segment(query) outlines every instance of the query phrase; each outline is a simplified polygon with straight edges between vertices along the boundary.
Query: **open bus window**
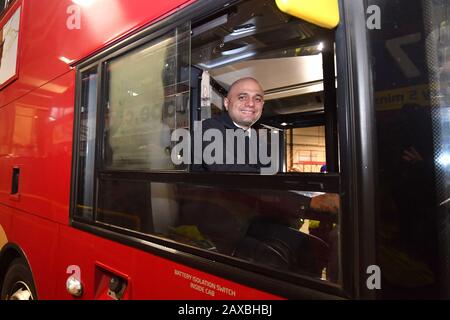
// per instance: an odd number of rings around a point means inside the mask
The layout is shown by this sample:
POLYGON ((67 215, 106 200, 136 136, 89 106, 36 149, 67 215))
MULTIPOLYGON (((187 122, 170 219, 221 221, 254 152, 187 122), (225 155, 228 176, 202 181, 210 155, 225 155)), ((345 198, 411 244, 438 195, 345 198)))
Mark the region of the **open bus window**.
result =
MULTIPOLYGON (((282 130, 284 134, 283 149, 283 159, 281 159, 283 166, 283 172, 312 173, 318 173, 326 171, 326 143, 323 95, 322 86, 318 83, 306 86, 307 90, 311 90, 312 92, 297 94, 293 96, 279 97, 279 94, 268 94, 272 99, 266 102, 265 110, 262 120, 269 124, 282 130)), ((319 68, 319 62, 321 67, 322 61, 317 61, 317 57, 313 56, 313 61, 319 68)))
MULTIPOLYGON (((217 108, 218 95, 223 101, 227 95, 231 85, 240 78, 251 77, 257 80, 264 89, 264 107, 260 119, 252 126, 256 129, 268 129, 278 133, 278 139, 267 140, 269 144, 279 143, 278 154, 279 165, 277 173, 318 173, 327 171, 327 155, 337 152, 337 147, 327 135, 327 123, 326 108, 336 109, 336 102, 326 105, 324 78, 324 60, 322 51, 326 45, 328 50, 333 50, 330 32, 283 14, 277 8, 274 1, 244 1, 207 20, 193 24, 191 63, 200 79, 198 99, 193 99, 193 119, 199 121, 211 118, 219 119, 225 108, 217 108)), ((178 220, 168 237, 174 240, 248 261, 258 265, 288 272, 295 272, 338 282, 338 242, 340 209, 338 191, 320 194, 291 190, 261 189, 251 189, 181 185, 178 189, 178 220), (302 210, 303 202, 318 198, 331 199, 333 210, 302 210)), ((335 81, 334 66, 327 76, 328 80, 335 81)), ((231 172, 224 166, 224 171, 231 172)))
MULTIPOLYGON (((337 159, 337 147, 327 135, 325 125, 326 121, 324 95, 324 76, 322 52, 327 45, 331 51, 333 46, 327 31, 281 13, 273 1, 258 2, 254 1, 246 1, 211 19, 192 26, 192 65, 201 73, 201 93, 198 101, 193 101, 194 106, 200 104, 202 108, 194 108, 193 119, 198 121, 217 116, 226 110, 218 110, 212 102, 219 95, 224 99, 232 83, 241 78, 251 77, 257 80, 263 88, 265 102, 262 115, 252 128, 269 130, 280 133, 280 139, 270 140, 268 145, 278 143, 278 173, 311 172, 327 172, 327 167, 333 167, 337 171, 337 163, 327 165, 327 159, 333 159, 332 152, 337 159)), ((333 74, 327 76, 335 81, 334 69, 333 74)), ((337 108, 335 104, 328 108, 337 108)))
MULTIPOLYGON (((339 244, 340 216, 339 181, 337 160, 329 175, 302 175, 297 173, 319 173, 324 165, 329 165, 330 154, 337 153, 337 146, 328 136, 330 120, 326 110, 336 108, 335 102, 326 99, 325 66, 322 50, 326 44, 331 51, 333 33, 281 13, 273 0, 248 0, 226 8, 212 17, 192 22, 192 27, 179 29, 140 45, 133 45, 101 62, 103 88, 107 88, 97 123, 102 122, 96 132, 102 132, 101 144, 91 151, 101 160, 95 170, 83 171, 83 166, 92 168, 89 158, 80 149, 77 198, 82 206, 94 208, 90 219, 98 226, 117 228, 118 232, 131 231, 138 237, 186 250, 227 263, 232 261, 252 270, 256 268, 310 276, 339 283, 339 244), (277 159, 276 171, 271 175, 262 176, 228 170, 225 175, 219 171, 213 174, 195 172, 196 167, 174 163, 174 153, 184 159, 184 153, 175 153, 177 142, 171 139, 178 128, 195 136, 196 123, 222 116, 227 106, 224 100, 233 81, 243 77, 252 77, 258 80, 264 89, 264 108, 255 128, 276 133, 268 141, 268 145, 278 144, 279 148, 269 155, 277 159), (93 192, 93 201, 83 205, 86 192, 93 192), (319 199, 323 199, 321 208, 312 206, 319 199)), ((326 76, 335 84, 334 65, 326 76)))

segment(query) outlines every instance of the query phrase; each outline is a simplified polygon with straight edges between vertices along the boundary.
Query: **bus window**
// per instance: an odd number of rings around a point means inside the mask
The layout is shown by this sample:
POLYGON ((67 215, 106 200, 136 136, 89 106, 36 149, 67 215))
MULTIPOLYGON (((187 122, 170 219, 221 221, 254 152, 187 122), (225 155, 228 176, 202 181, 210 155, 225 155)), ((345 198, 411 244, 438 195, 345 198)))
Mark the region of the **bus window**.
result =
POLYGON ((105 111, 104 134, 104 150, 103 154, 105 168, 113 169, 171 170, 175 168, 170 158, 171 142, 171 134, 173 130, 189 126, 188 118, 189 84, 189 69, 187 63, 189 59, 189 40, 181 27, 163 38, 108 61, 107 66, 108 92, 105 111))
MULTIPOLYGON (((99 186, 103 191, 100 196, 97 218, 101 222, 144 233, 151 234, 164 239, 216 253, 222 254, 280 271, 305 274, 327 280, 337 281, 338 273, 337 238, 338 208, 333 212, 316 212, 302 209, 308 198, 303 192, 295 190, 257 189, 250 189, 239 187, 222 187, 187 184, 175 184, 102 179, 99 186)), ((321 193, 311 193, 307 196, 314 196, 321 193)))
MULTIPOLYGON (((218 109, 212 101, 217 99, 218 93, 224 99, 232 83, 240 78, 251 77, 257 80, 265 90, 263 114, 252 128, 267 129, 280 133, 279 147, 278 172, 321 172, 321 168, 327 165, 327 156, 330 162, 328 166, 338 172, 337 161, 329 159, 337 159, 337 148, 335 140, 326 134, 326 110, 336 109, 336 102, 325 105, 324 96, 324 79, 335 82, 334 66, 325 70, 322 51, 333 51, 332 33, 281 13, 272 1, 266 1, 255 10, 253 1, 246 1, 212 20, 199 22, 193 25, 192 50, 192 63, 201 75, 202 88, 201 97, 194 104, 201 104, 201 111, 193 116, 194 120, 203 120, 211 117, 219 119, 224 110, 218 109)), ((331 121, 336 122, 336 116, 331 121)))
POLYGON ((371 0, 368 5, 382 7, 384 23, 381 29, 369 31, 374 78, 374 114, 377 125, 378 168, 377 172, 379 212, 377 218, 379 226, 377 242, 378 257, 383 273, 383 285, 382 298, 388 299, 397 297, 434 299, 444 292, 449 293, 449 270, 448 266, 449 238, 448 218, 449 178, 449 102, 448 79, 449 17, 450 7, 448 1, 393 1, 371 0))
MULTIPOLYGON (((95 63, 102 71, 101 100, 97 131, 102 133, 93 152, 100 161, 91 173, 97 183, 89 191, 81 164, 78 173, 78 197, 80 204, 94 209, 93 223, 100 227, 111 229, 204 257, 275 277, 286 275, 295 281, 304 276, 336 283, 341 283, 339 241, 340 226, 339 169, 337 161, 330 163, 331 155, 337 155, 337 145, 328 133, 330 124, 338 120, 328 115, 336 108, 336 101, 328 98, 335 87, 334 65, 328 65, 323 53, 333 56, 333 31, 323 29, 280 12, 274 1, 247 0, 224 8, 210 17, 202 17, 159 37, 126 45, 95 63), (271 175, 229 170, 213 172, 198 169, 194 160, 197 140, 196 125, 222 116, 227 108, 225 99, 232 83, 241 77, 252 77, 263 85, 265 105, 260 118, 253 126, 259 131, 267 130, 270 134, 267 145, 270 157, 278 163, 271 175), (82 204, 86 191, 94 192, 94 202, 82 204), (335 169, 327 174, 319 174, 325 163, 335 169), (179 147, 188 141, 188 148, 179 147)), ((87 166, 87 158, 80 148, 78 159, 87 166)), ((86 84, 82 88, 81 99, 89 94, 86 84)), ((200 135, 201 156, 203 143, 205 136, 200 135)))
MULTIPOLYGON (((325 105, 324 79, 335 81, 334 67, 324 70, 323 49, 333 50, 332 33, 281 13, 273 1, 244 1, 211 18, 193 23, 191 64, 201 79, 199 86, 201 90, 197 100, 193 99, 193 119, 204 123, 205 119, 212 118, 219 120, 226 111, 223 105, 216 102, 225 99, 234 81, 244 77, 253 77, 263 86, 265 103, 261 117, 253 126, 256 130, 267 129, 278 134, 278 138, 270 140, 269 145, 279 143, 278 164, 277 174, 320 173, 327 164, 327 152, 337 153, 337 146, 326 135, 326 109, 336 109, 336 103, 325 105)), ((255 180, 253 188, 243 189, 238 187, 241 180, 236 180, 236 188, 215 186, 179 186, 180 193, 177 225, 170 237, 206 249, 250 261, 256 264, 288 272, 296 272, 338 282, 338 255, 339 205, 337 201, 331 212, 302 211, 302 203, 307 203, 303 192, 311 190, 278 190, 274 188, 264 187, 255 180), (296 242, 309 242, 310 249, 296 251, 296 242), (325 257, 326 262, 315 260, 318 256, 325 257), (306 264, 308 260, 319 269, 306 264)), ((338 190, 320 196, 338 199, 338 190)), ((217 169, 205 171, 233 172, 225 165, 217 169)), ((254 174, 259 172, 242 170, 238 170, 254 174)), ((197 171, 199 167, 193 166, 191 171, 197 171)), ((340 171, 335 163, 335 171, 340 171)), ((314 197, 319 194, 308 194, 314 197)))

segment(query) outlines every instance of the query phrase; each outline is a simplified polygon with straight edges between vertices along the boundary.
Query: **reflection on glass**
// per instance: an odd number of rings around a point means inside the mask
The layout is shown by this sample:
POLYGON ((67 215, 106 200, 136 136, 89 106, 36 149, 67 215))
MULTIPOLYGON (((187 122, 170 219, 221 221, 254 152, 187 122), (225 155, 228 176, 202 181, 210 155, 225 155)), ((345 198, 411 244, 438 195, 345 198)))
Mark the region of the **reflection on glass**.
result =
POLYGON ((134 169, 161 170, 174 169, 170 156, 172 145, 170 137, 173 130, 182 127, 188 127, 189 93, 189 40, 187 26, 176 30, 158 41, 145 45, 109 62, 108 69, 109 99, 105 114, 104 153, 105 166, 110 169, 134 169))
POLYGON ((448 212, 447 200, 449 193, 445 151, 448 147, 448 65, 447 50, 449 43, 448 31, 450 6, 449 1, 380 1, 370 0, 369 4, 381 5, 390 24, 376 33, 368 33, 373 56, 375 121, 377 128, 377 205, 379 209, 377 219, 377 258, 383 271, 381 298, 424 299, 435 299, 450 291, 448 260, 449 244, 448 212))
POLYGON ((160 237, 213 252, 216 252, 266 267, 291 273, 298 273, 338 282, 338 218, 339 208, 334 212, 320 212, 301 209, 313 197, 333 194, 304 193, 296 191, 254 190, 160 183, 135 182, 116 180, 103 180, 100 184, 97 221, 160 237))

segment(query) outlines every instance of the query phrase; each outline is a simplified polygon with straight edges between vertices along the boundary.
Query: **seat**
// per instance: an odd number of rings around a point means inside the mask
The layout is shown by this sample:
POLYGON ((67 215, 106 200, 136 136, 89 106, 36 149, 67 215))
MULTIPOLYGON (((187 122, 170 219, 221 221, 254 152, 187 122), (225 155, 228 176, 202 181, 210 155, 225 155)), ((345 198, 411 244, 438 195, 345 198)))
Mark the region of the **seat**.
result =
POLYGON ((306 273, 316 277, 321 277, 322 271, 328 264, 329 252, 329 247, 327 243, 315 236, 304 233, 285 225, 262 219, 256 219, 250 225, 245 236, 238 244, 234 252, 234 256, 278 269, 295 272, 306 273))

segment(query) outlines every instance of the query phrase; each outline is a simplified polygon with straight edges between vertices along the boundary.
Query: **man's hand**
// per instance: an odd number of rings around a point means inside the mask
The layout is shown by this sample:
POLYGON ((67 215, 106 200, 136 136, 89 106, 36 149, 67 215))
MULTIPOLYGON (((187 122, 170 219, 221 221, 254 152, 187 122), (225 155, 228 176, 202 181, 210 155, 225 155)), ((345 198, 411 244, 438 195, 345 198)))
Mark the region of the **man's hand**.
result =
POLYGON ((311 210, 330 213, 337 214, 338 214, 340 205, 339 202, 339 195, 337 194, 333 194, 329 193, 331 194, 325 194, 314 197, 311 199, 310 208, 311 210))

